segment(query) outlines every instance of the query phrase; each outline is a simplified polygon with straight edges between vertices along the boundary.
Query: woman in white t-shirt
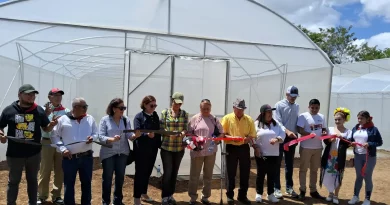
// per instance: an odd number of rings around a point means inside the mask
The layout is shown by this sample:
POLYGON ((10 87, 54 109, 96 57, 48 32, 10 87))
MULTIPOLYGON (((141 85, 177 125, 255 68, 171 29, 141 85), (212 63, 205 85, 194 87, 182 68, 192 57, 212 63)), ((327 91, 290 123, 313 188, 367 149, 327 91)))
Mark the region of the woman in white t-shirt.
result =
POLYGON ((256 146, 261 149, 256 149, 255 157, 257 166, 256 191, 256 202, 261 202, 262 200, 263 188, 265 175, 267 175, 267 188, 268 200, 273 203, 279 202, 279 199, 276 198, 274 194, 274 186, 276 174, 277 170, 280 169, 278 162, 279 152, 279 143, 283 142, 285 137, 285 133, 282 128, 280 124, 272 118, 272 110, 276 110, 269 105, 263 105, 260 109, 260 114, 255 122, 255 126, 257 135, 256 142, 256 146))
POLYGON ((360 202, 359 198, 359 194, 363 184, 363 179, 365 182, 365 198, 362 205, 370 205, 370 200, 373 188, 373 184, 372 177, 376 161, 377 147, 382 146, 383 142, 381 135, 378 129, 372 121, 372 117, 368 111, 360 111, 357 116, 358 118, 358 123, 352 130, 351 141, 354 148, 354 164, 356 173, 356 177, 354 189, 354 195, 348 204, 355 204, 360 202))
POLYGON ((326 200, 335 204, 339 204, 338 195, 342 182, 346 159, 347 150, 350 145, 349 141, 344 141, 340 139, 350 139, 352 131, 344 127, 344 123, 349 121, 350 117, 350 111, 346 108, 341 107, 334 110, 335 127, 329 127, 329 135, 336 135, 338 138, 331 138, 323 141, 326 145, 325 149, 322 156, 321 163, 321 169, 320 186, 324 185, 329 191, 329 195, 326 200))

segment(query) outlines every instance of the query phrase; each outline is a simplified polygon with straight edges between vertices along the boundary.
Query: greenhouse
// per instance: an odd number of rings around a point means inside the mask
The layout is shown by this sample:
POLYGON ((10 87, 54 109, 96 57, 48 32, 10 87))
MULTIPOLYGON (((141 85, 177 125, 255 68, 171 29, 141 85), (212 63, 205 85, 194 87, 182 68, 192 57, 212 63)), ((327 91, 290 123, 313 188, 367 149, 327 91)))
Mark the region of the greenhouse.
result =
MULTIPOLYGON (((329 116, 333 116, 333 110, 338 107, 348 107, 352 112, 351 121, 347 123, 347 127, 350 128, 357 124, 357 120, 356 116, 360 110, 368 110, 373 117, 373 122, 379 129, 383 138, 390 136, 390 119, 385 116, 390 115, 390 110, 388 106, 390 103, 390 59, 382 59, 380 60, 368 61, 341 65, 337 65, 334 69, 334 74, 332 82, 332 90, 329 116)), ((384 143, 381 149, 390 150, 390 143, 388 140, 384 140, 384 143)))
MULTIPOLYGON (((118 0, 114 3, 102 0, 64 1, 38 0, 21 0, 0 4, 0 110, 15 100, 19 86, 26 83, 31 84, 42 93, 37 98, 37 103, 41 105, 47 102, 46 94, 53 86, 65 90, 64 105, 69 107, 73 97, 84 97, 89 105, 88 113, 99 122, 110 100, 115 97, 123 97, 128 107, 127 114, 132 120, 136 113, 140 112, 139 103, 145 95, 153 95, 157 98, 158 112, 169 107, 169 99, 171 94, 176 91, 182 92, 185 97, 183 108, 192 115, 198 113, 200 100, 204 98, 210 99, 213 105, 212 113, 219 117, 232 111, 232 102, 237 98, 245 99, 248 108, 245 112, 254 118, 258 117, 260 105, 267 103, 273 105, 285 96, 285 89, 290 85, 298 86, 300 93, 301 112, 305 112, 309 99, 318 98, 321 102, 321 112, 328 113, 329 109, 332 69, 333 65, 323 52, 305 35, 296 27, 278 14, 253 0, 200 0, 196 1, 184 0, 132 0, 118 0)), ((180 175, 189 175, 189 152, 187 151, 179 171, 180 175)), ((5 145, 0 145, 0 161, 5 159, 5 145)), ((220 174, 219 163, 222 159, 218 156, 214 174, 220 174)), ((127 174, 134 174, 134 164, 127 168, 127 174)), ((95 147, 95 155, 98 156, 99 147, 95 147)), ((156 165, 161 163, 159 156, 156 165)))

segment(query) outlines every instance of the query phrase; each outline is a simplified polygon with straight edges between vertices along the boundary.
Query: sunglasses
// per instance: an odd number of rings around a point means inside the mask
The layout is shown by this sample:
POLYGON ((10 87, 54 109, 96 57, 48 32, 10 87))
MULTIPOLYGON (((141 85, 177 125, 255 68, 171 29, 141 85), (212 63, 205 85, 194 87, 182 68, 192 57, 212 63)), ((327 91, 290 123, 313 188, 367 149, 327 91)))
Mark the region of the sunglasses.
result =
POLYGON ((88 105, 74 105, 73 108, 80 108, 87 109, 88 107, 88 105))
POLYGON ((122 111, 126 110, 126 106, 121 106, 123 107, 115 107, 121 110, 122 111))
POLYGON ((155 104, 150 104, 150 106, 149 104, 150 108, 155 108, 159 105, 155 104))

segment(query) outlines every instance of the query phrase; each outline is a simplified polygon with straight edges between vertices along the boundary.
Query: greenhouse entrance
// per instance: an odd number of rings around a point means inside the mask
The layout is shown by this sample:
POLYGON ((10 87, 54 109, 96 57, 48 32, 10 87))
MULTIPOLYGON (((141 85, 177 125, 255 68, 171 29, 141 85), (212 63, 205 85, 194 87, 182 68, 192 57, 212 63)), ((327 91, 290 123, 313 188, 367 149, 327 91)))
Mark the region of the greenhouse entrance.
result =
MULTIPOLYGON (((225 59, 213 59, 209 58, 178 55, 174 55, 159 53, 149 53, 130 50, 126 52, 125 65, 124 90, 124 99, 129 109, 127 109, 127 116, 133 119, 140 109, 140 104, 143 96, 152 95, 156 98, 159 110, 162 110, 170 107, 170 96, 175 92, 180 92, 184 94, 184 103, 182 108, 189 113, 191 118, 195 114, 199 113, 199 104, 202 99, 209 99, 212 104, 212 114, 220 118, 227 113, 227 106, 232 103, 228 103, 229 61, 225 59)), ((189 152, 185 152, 178 174, 184 178, 189 175, 190 163, 190 157, 189 152)), ((214 175, 218 176, 222 173, 220 167, 221 161, 220 150, 218 150, 216 162, 214 168, 214 175)), ((155 166, 162 165, 161 159, 159 156, 156 161, 155 166)), ((133 175, 134 169, 127 169, 127 174, 133 175)))

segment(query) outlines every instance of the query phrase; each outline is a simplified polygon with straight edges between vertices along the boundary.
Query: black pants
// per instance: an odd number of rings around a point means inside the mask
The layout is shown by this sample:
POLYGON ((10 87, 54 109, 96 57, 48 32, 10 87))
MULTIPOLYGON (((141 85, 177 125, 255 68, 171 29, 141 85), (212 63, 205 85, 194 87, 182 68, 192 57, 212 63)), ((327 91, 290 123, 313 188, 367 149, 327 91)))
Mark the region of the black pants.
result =
POLYGON ((226 155, 226 163, 228 180, 227 183, 227 190, 226 194, 228 198, 233 199, 234 195, 235 184, 235 180, 237 168, 239 162, 240 176, 240 187, 238 191, 238 198, 246 198, 249 185, 250 165, 251 167, 250 154, 250 148, 248 144, 241 145, 239 146, 227 144, 226 147, 226 151, 229 155, 226 155))
POLYGON ((270 195, 274 193, 274 189, 275 177, 277 170, 280 169, 278 161, 279 156, 267 156, 263 157, 259 157, 261 158, 256 157, 257 172, 256 183, 256 190, 257 194, 263 194, 264 182, 265 175, 267 175, 267 191, 268 195, 270 195))
POLYGON ((171 196, 175 193, 176 182, 180 165, 182 159, 184 155, 184 150, 179 152, 175 152, 167 151, 161 148, 160 153, 163 165, 162 187, 162 198, 171 196))
POLYGON ((138 149, 133 151, 137 152, 135 154, 135 168, 134 189, 134 193, 133 197, 136 198, 140 198, 142 194, 147 194, 147 192, 149 181, 150 176, 153 170, 157 155, 158 151, 158 148, 152 148, 148 149, 138 149))
POLYGON ((275 178, 275 188, 280 190, 281 188, 280 175, 280 169, 282 160, 284 155, 285 168, 285 172, 286 188, 288 189, 292 189, 294 184, 293 183, 293 167, 295 154, 296 146, 298 145, 293 145, 289 147, 289 151, 285 151, 283 147, 284 144, 280 144, 279 154, 280 153, 278 160, 278 164, 279 168, 276 173, 275 178))

